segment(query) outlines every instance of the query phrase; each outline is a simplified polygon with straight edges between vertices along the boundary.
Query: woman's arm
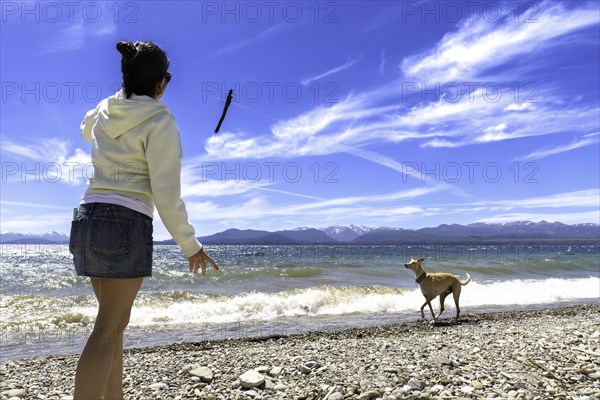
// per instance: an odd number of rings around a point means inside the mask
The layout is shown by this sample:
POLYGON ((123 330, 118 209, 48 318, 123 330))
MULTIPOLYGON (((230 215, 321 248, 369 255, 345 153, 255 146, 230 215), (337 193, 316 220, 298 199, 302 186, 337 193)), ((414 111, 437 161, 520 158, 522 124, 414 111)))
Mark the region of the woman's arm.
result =
POLYGON ((181 180, 180 176, 182 155, 179 130, 172 116, 168 113, 163 113, 152 122, 149 127, 146 153, 153 199, 162 220, 169 232, 188 258, 198 253, 203 248, 195 236, 195 231, 188 219, 186 207, 181 198, 181 180))

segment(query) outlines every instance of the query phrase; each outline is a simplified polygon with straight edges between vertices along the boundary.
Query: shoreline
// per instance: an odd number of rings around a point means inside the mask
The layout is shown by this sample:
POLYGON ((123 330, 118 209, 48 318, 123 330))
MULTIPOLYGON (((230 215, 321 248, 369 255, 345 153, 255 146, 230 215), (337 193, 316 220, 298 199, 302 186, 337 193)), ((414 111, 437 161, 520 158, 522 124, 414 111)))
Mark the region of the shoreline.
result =
MULTIPOLYGON (((520 311, 506 311, 487 313, 465 313, 458 324, 448 317, 435 325, 421 321, 371 327, 264 337, 213 340, 126 349, 124 353, 124 390, 126 399, 324 399, 331 400, 354 399, 491 398, 600 400, 600 304, 592 304, 520 311), (252 369, 259 382, 246 382, 243 375, 252 369)), ((0 363, 0 398, 8 400, 10 394, 22 399, 68 399, 71 394, 78 355, 25 358, 0 363)))

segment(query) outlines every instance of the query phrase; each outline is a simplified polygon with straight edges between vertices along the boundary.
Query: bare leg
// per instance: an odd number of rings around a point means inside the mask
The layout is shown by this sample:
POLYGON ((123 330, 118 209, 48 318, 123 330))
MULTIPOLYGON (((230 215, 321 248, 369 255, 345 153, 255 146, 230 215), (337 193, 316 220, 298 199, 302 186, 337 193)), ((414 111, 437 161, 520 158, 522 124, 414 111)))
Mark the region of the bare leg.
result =
MULTIPOLYGON (((107 384, 103 395, 103 399, 108 400, 118 399, 118 400, 122 399, 122 395, 123 391, 122 387, 123 367, 123 336, 122 334, 114 339, 116 340, 110 372, 107 384)), ((91 278, 92 286, 97 299, 100 303, 100 279, 96 278, 91 278)))
POLYGON ((110 372, 104 392, 103 399, 106 400, 123 400, 123 385, 122 381, 123 377, 123 335, 122 331, 118 338, 115 338, 115 344, 113 352, 113 358, 110 372))
POLYGON ((143 278, 124 279, 111 279, 91 278, 93 287, 99 302, 99 308, 93 332, 88 340, 79 360, 76 373, 74 400, 101 399, 104 395, 104 400, 122 399, 122 334, 128 322, 133 302, 141 285, 143 278))

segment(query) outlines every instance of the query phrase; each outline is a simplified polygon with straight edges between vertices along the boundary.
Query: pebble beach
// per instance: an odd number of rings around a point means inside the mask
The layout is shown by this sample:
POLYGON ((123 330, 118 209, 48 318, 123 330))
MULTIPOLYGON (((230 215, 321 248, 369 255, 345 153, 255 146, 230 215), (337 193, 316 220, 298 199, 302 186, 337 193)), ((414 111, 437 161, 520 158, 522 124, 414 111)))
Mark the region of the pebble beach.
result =
MULTIPOLYGON (((322 399, 331 400, 354 399, 462 399, 483 398, 506 399, 565 399, 600 400, 600 304, 558 308, 463 315, 457 324, 450 317, 433 326, 428 320, 376 327, 275 337, 210 341, 124 350, 124 390, 126 399, 322 399)), ((71 399, 77 355, 13 359, 0 365, 0 391, 2 399, 71 399)))

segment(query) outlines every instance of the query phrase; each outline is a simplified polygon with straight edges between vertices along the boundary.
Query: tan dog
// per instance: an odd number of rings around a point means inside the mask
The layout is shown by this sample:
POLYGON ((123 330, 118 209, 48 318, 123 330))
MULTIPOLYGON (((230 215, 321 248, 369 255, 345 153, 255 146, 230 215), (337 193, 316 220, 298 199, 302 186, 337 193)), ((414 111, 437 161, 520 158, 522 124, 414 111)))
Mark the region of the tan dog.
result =
POLYGON ((469 283, 471 279, 467 272, 467 281, 461 282, 453 275, 446 273, 435 273, 427 274, 423 268, 422 263, 425 259, 421 258, 417 260, 413 259, 404 267, 412 270, 417 278, 416 282, 420 284, 420 289, 426 300, 421 309, 422 318, 424 318, 424 307, 428 304, 431 311, 434 324, 444 310, 444 302, 446 297, 452 292, 456 308, 456 321, 458 321, 460 312, 459 301, 461 291, 461 287, 469 283), (430 301, 439 295, 440 297, 440 311, 436 318, 430 301))

